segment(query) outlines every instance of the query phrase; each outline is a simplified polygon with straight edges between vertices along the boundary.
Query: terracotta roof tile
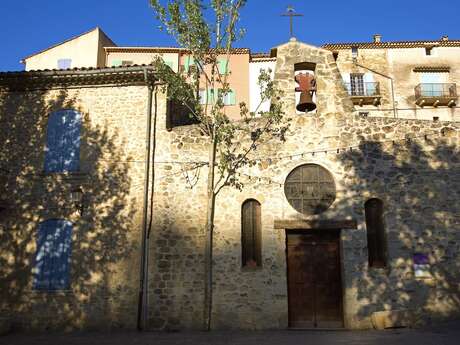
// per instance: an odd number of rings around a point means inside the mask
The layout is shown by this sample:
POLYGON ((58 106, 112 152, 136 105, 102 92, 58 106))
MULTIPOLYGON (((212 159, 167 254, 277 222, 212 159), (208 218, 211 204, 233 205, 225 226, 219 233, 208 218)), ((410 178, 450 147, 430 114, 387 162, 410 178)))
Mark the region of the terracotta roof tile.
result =
POLYGON ((328 43, 323 45, 322 48, 330 50, 350 49, 353 47, 357 47, 363 49, 387 49, 410 48, 420 48, 429 46, 450 47, 460 47, 460 40, 444 40, 440 40, 430 41, 396 41, 390 42, 363 42, 341 43, 328 43))

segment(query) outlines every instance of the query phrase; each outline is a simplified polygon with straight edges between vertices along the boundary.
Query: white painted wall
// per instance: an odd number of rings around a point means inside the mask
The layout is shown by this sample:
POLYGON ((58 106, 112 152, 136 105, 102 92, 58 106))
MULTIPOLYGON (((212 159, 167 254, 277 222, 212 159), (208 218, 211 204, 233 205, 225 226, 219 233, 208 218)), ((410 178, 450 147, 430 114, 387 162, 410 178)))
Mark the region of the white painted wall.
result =
POLYGON ((271 69, 271 76, 273 80, 274 74, 275 69, 276 61, 264 61, 262 62, 249 62, 249 90, 250 112, 254 112, 268 111, 270 108, 270 101, 267 101, 261 104, 260 88, 258 84, 258 78, 260 74, 261 69, 268 71, 268 69, 271 69))

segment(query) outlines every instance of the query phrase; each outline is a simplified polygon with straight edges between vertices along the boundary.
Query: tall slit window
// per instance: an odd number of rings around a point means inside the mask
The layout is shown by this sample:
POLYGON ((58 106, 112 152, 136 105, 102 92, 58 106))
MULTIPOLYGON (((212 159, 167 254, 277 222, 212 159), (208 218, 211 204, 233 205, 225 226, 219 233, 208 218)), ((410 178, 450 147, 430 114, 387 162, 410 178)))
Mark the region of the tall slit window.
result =
POLYGON ((70 285, 69 272, 71 249, 71 243, 72 223, 62 219, 50 219, 39 224, 37 239, 37 248, 35 261, 34 280, 34 289, 47 291, 68 289, 70 285))
POLYGON ((71 172, 79 170, 81 115, 79 112, 72 110, 60 110, 50 114, 47 127, 47 138, 45 152, 45 157, 44 172, 71 172))
POLYGON ((259 267, 262 265, 261 248, 261 205, 257 200, 249 199, 244 202, 242 206, 242 263, 242 267, 259 267))
POLYGON ((366 222, 369 262, 370 267, 386 267, 386 240, 383 216, 383 202, 379 199, 374 198, 369 200, 365 204, 365 216, 366 222))

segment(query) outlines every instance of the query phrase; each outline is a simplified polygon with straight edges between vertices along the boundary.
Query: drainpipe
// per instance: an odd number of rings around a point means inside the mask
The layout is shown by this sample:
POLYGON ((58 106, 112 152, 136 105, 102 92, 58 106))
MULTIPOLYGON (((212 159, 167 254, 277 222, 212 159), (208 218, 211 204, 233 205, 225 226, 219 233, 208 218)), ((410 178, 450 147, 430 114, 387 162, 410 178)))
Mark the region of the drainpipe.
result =
MULTIPOLYGON (((148 88, 147 118, 146 135, 145 168, 145 176, 143 194, 144 194, 143 201, 142 234, 140 278, 140 283, 137 320, 137 327, 139 331, 145 330, 148 316, 148 276, 149 232, 149 224, 151 227, 151 222, 148 221, 149 196, 150 176, 151 147, 152 131, 152 108, 153 84, 149 82, 147 69, 144 67, 144 76, 145 82, 148 88)), ((156 122, 156 111, 155 113, 155 124, 156 122)), ((152 171, 155 169, 152 166, 152 171)))
POLYGON ((365 69, 370 71, 381 76, 386 78, 390 80, 392 97, 393 108, 394 118, 397 118, 397 111, 395 103, 395 98, 394 87, 393 78, 389 76, 377 71, 365 66, 358 63, 356 58, 354 58, 353 61, 354 65, 365 69))

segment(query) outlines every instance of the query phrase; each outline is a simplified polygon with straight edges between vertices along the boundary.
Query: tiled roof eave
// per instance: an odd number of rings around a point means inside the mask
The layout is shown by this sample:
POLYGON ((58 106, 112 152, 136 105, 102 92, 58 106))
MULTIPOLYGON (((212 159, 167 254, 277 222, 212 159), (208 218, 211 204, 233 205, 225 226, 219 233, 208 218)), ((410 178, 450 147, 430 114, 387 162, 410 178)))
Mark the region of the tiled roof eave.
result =
POLYGON ((155 69, 151 66, 134 66, 130 67, 87 69, 57 70, 26 71, 18 72, 0 72, 0 89, 8 91, 23 91, 40 89, 81 87, 111 85, 121 86, 126 85, 142 85, 154 83, 158 81, 155 75, 155 69))
POLYGON ((390 42, 366 42, 344 43, 332 43, 324 44, 322 48, 330 50, 350 49, 353 47, 357 47, 363 49, 394 49, 413 48, 436 47, 460 47, 460 40, 450 40, 448 41, 412 41, 390 42))

